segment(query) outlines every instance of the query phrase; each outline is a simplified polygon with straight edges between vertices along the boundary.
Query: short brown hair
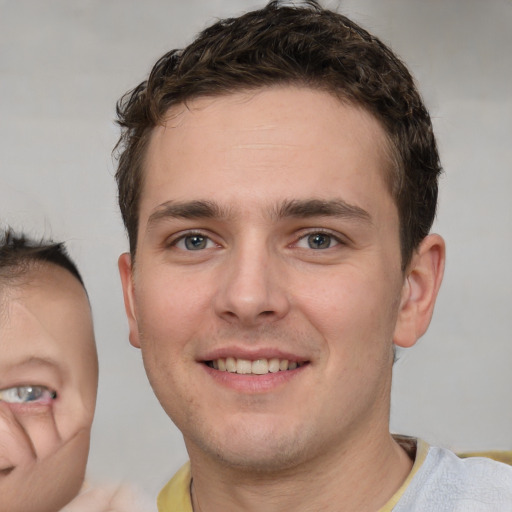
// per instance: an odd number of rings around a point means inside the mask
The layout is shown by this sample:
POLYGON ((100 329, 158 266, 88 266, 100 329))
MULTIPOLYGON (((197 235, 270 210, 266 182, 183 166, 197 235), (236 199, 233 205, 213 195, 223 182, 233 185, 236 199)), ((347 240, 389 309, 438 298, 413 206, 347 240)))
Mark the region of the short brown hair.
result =
POLYGON ((316 1, 310 0, 300 7, 281 6, 279 1, 271 1, 265 8, 247 13, 237 18, 221 20, 205 30, 185 49, 170 51, 155 64, 148 79, 123 96, 117 105, 118 122, 121 127, 121 136, 117 145, 119 161, 116 178, 118 184, 120 209, 129 237, 131 254, 135 257, 140 197, 144 179, 144 157, 152 129, 163 122, 170 107, 196 97, 224 95, 237 91, 254 89, 281 84, 299 85, 327 91, 342 100, 362 107, 375 116, 383 126, 389 140, 393 159, 390 175, 390 189, 399 213, 402 268, 406 268, 414 250, 429 232, 435 216, 437 200, 437 180, 441 170, 437 148, 430 117, 415 86, 414 81, 404 64, 386 45, 346 17, 321 7, 316 1))

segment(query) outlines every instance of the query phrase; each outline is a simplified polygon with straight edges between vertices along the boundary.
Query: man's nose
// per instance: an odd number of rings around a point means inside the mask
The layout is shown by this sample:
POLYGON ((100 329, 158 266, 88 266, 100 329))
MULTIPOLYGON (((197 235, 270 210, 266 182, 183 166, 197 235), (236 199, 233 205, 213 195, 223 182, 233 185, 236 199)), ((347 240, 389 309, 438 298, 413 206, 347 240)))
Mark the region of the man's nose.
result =
POLYGON ((290 308, 290 304, 286 286, 286 274, 283 261, 266 246, 255 243, 249 243, 234 249, 226 260, 219 278, 217 292, 214 298, 214 305, 217 315, 232 323, 236 322, 247 326, 258 325, 278 320, 286 316, 290 308))

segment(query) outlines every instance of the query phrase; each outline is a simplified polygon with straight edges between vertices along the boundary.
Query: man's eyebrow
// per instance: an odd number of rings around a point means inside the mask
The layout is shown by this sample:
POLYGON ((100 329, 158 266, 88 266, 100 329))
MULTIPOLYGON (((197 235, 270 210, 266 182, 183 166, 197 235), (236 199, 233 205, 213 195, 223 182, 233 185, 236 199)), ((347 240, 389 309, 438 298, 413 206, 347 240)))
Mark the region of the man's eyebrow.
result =
POLYGON ((186 202, 172 201, 168 201, 158 206, 154 212, 149 216, 147 224, 148 228, 162 219, 173 218, 189 219, 212 218, 225 218, 229 216, 229 211, 222 208, 214 202, 206 200, 195 200, 186 202))
POLYGON ((288 200, 277 206, 272 213, 272 216, 278 219, 289 217, 305 218, 314 217, 345 217, 350 219, 359 220, 371 223, 372 219, 369 213, 361 207, 350 204, 341 199, 324 200, 316 199, 309 199, 305 200, 296 199, 292 200, 288 200))
MULTIPOLYGON (((276 220, 288 217, 304 218, 315 217, 343 217, 351 219, 360 220, 371 223, 371 217, 369 213, 360 207, 348 203, 341 199, 322 200, 318 199, 295 199, 286 200, 270 209, 270 216, 276 220)), ((209 218, 224 219, 233 215, 229 208, 224 208, 212 201, 206 200, 198 200, 181 202, 172 200, 160 204, 149 217, 147 224, 149 229, 159 221, 170 218, 191 219, 204 219, 209 218)))

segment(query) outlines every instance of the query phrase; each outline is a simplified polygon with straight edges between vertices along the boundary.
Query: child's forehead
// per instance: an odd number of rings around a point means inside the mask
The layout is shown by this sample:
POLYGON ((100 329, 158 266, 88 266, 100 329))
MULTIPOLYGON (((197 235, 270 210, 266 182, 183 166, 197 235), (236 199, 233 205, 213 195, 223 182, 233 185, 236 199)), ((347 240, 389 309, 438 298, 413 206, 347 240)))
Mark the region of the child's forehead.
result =
POLYGON ((73 296, 82 298, 87 296, 85 289, 76 277, 71 272, 57 264, 43 261, 32 261, 28 262, 23 262, 9 270, 10 278, 0 278, 0 307, 8 306, 9 302, 20 298, 24 300, 32 298, 36 299, 42 296, 51 297, 55 297, 62 296, 68 299, 73 296))
POLYGON ((66 296, 82 296, 87 297, 84 287, 70 271, 54 263, 42 262, 33 262, 20 277, 19 282, 20 292, 27 296, 41 294, 57 296, 59 295, 66 296))
POLYGON ((85 354, 95 352, 91 313, 86 293, 82 286, 67 270, 51 265, 45 265, 30 270, 13 286, 2 286, 0 306, 2 310, 0 317, 0 349, 3 355, 0 361, 0 367, 16 365, 31 359, 40 359, 54 361, 57 367, 68 368, 73 371, 73 366, 80 365, 85 354))

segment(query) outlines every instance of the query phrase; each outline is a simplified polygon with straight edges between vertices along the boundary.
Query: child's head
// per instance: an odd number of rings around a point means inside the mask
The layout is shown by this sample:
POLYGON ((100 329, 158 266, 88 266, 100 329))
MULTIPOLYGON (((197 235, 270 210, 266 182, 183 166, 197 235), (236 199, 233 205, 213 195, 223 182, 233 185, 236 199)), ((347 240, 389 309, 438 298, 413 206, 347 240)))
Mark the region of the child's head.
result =
POLYGON ((89 448, 90 431, 93 418, 97 389, 98 367, 89 301, 80 275, 61 244, 35 242, 7 231, 0 239, 0 491, 2 510, 13 512, 47 512, 59 510, 78 493, 83 481, 89 448))

